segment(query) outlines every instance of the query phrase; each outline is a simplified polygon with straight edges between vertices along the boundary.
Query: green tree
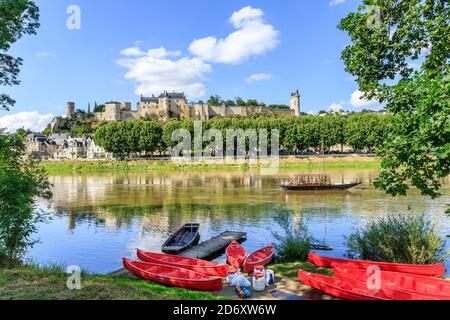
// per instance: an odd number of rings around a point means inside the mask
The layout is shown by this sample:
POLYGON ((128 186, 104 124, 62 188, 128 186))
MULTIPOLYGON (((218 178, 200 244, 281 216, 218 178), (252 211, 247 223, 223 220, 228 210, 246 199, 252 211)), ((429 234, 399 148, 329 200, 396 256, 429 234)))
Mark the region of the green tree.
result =
POLYGON ((91 134, 93 131, 91 127, 88 124, 84 123, 78 123, 70 130, 70 134, 73 136, 77 137, 81 137, 84 135, 91 134))
POLYGON ((239 106, 246 106, 246 102, 240 97, 236 97, 236 105, 239 106))
MULTIPOLYGON (((23 59, 19 57, 16 58, 5 53, 10 49, 11 45, 20 39, 24 34, 36 34, 36 31, 39 27, 39 9, 32 0, 0 0, 0 86, 11 86, 20 84, 18 77, 20 69, 23 63, 23 59)), ((8 95, 4 94, 0 94, 0 109, 9 110, 9 108, 15 104, 15 100, 8 95)))
POLYGON ((212 95, 207 102, 208 105, 212 106, 221 104, 221 100, 220 96, 216 95, 212 95))
POLYGON ((105 110, 105 106, 104 104, 98 105, 97 106, 97 102, 96 104, 93 111, 95 113, 100 112, 104 112, 105 110))
POLYGON ((51 135, 52 134, 51 125, 52 124, 48 124, 46 128, 43 130, 42 134, 46 135, 47 136, 51 135))
POLYGON ((355 76, 360 90, 364 93, 364 98, 378 100, 386 104, 386 110, 396 114, 391 131, 386 140, 378 151, 383 158, 381 172, 374 185, 392 195, 403 195, 407 193, 409 183, 421 190, 422 194, 434 197, 439 197, 440 179, 450 174, 450 106, 449 102, 450 20, 449 2, 445 0, 417 0, 403 1, 381 0, 364 0, 358 11, 350 14, 340 22, 339 28, 348 32, 352 42, 341 54, 348 72, 355 76), (421 67, 415 71, 411 66, 412 60, 421 67))
POLYGON ((231 106, 235 106, 236 104, 237 103, 233 100, 227 100, 225 103, 225 105, 229 107, 231 106))
POLYGON ((249 99, 246 103, 247 106, 258 106, 259 104, 257 100, 253 99, 249 99))
POLYGON ((316 125, 319 138, 320 147, 329 150, 332 146, 344 144, 344 117, 339 116, 330 114, 328 114, 322 117, 316 117, 317 123, 316 125))
POLYGON ((139 140, 138 144, 139 152, 144 152, 152 154, 155 152, 163 149, 163 143, 161 138, 163 129, 161 124, 156 121, 142 121, 144 122, 139 122, 140 126, 139 127, 139 140))
POLYGON ((372 128, 366 124, 366 119, 365 114, 356 113, 350 115, 347 119, 345 128, 344 129, 344 133, 346 144, 353 147, 354 152, 362 151, 367 145, 367 136, 368 132, 370 132, 372 128))
POLYGON ((0 131, 0 264, 6 264, 17 263, 29 247, 37 242, 31 238, 36 230, 36 223, 41 221, 46 217, 39 211, 35 211, 34 203, 36 197, 42 197, 48 199, 51 197, 50 186, 45 171, 34 161, 25 156, 25 148, 22 136, 16 134, 10 135, 0 131))

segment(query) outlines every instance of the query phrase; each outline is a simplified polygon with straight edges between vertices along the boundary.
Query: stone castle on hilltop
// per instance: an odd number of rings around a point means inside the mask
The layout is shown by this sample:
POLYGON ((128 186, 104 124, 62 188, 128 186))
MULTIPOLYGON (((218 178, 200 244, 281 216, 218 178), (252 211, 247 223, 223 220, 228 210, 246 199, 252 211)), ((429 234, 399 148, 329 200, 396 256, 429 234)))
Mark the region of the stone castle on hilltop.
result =
POLYGON ((84 121, 93 125, 103 122, 125 121, 141 119, 145 118, 166 121, 173 119, 209 120, 215 117, 242 116, 244 117, 259 114, 276 114, 290 116, 300 116, 300 92, 297 90, 291 93, 289 108, 278 108, 263 106, 228 106, 224 104, 220 105, 210 105, 202 103, 197 103, 189 104, 184 93, 173 93, 164 92, 158 96, 144 97, 142 95, 140 100, 137 104, 137 110, 132 110, 130 102, 120 102, 106 103, 103 112, 88 113, 76 112, 75 106, 75 102, 67 102, 66 117, 58 117, 53 120, 51 124, 51 129, 53 133, 63 128, 67 128, 71 119, 75 119, 84 121))

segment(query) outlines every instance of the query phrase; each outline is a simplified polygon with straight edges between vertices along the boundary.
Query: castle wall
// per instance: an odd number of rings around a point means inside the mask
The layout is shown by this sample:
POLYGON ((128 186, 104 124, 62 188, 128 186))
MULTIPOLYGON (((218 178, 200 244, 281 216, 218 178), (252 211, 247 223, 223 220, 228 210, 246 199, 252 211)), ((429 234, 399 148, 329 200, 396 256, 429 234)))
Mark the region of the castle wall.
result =
MULTIPOLYGON (((68 118, 76 117, 87 122, 103 122, 126 121, 147 118, 158 120, 166 121, 171 118, 201 120, 208 120, 217 117, 221 117, 240 116, 244 117, 259 114, 276 114, 290 116, 300 116, 300 94, 298 90, 291 94, 290 101, 290 109, 276 108, 272 108, 260 106, 230 106, 222 105, 210 106, 206 104, 188 104, 184 94, 166 92, 158 97, 145 98, 141 97, 141 101, 138 102, 136 111, 132 111, 131 107, 131 103, 126 102, 118 103, 109 103, 105 105, 105 112, 94 113, 90 116, 86 114, 79 113, 75 113, 75 104, 72 102, 68 102, 66 111, 68 118)), ((57 117, 52 122, 52 131, 55 132, 60 128, 67 125, 68 120, 61 117, 57 117)))

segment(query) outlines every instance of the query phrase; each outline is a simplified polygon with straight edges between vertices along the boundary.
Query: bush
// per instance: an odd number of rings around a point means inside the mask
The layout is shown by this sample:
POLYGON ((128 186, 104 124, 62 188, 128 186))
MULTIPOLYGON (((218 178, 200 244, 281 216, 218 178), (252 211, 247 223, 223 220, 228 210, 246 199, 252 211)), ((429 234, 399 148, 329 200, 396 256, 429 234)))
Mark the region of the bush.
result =
POLYGON ((22 137, 18 135, 10 135, 3 133, 0 129, 0 265, 17 263, 26 252, 27 248, 31 246, 36 242, 31 237, 36 230, 36 224, 42 221, 45 215, 40 212, 35 212, 34 202, 36 197, 41 197, 49 199, 51 197, 50 186, 45 171, 38 166, 36 162, 25 157, 25 148, 22 137))
POLYGON ((309 232, 307 225, 302 219, 296 223, 293 222, 288 213, 283 213, 278 215, 275 219, 280 228, 284 230, 283 235, 276 232, 272 232, 273 236, 279 242, 275 245, 278 251, 277 261, 283 262, 306 261, 310 250, 311 243, 313 242, 313 238, 309 232))
POLYGON ((422 264, 433 264, 443 260, 444 256, 444 246, 445 242, 440 236, 435 226, 423 215, 416 216, 410 215, 405 216, 388 216, 377 221, 368 223, 368 225, 354 232, 347 238, 346 243, 349 249, 348 256, 352 258, 376 261, 381 261, 399 263, 422 264))

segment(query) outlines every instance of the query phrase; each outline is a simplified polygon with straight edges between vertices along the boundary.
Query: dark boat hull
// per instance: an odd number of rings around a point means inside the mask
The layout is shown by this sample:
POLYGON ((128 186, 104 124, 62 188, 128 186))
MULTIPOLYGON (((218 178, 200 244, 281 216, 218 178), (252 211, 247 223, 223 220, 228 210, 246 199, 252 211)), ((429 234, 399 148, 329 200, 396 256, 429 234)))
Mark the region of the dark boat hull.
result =
POLYGON ((341 184, 335 185, 329 184, 331 185, 315 184, 307 184, 297 185, 293 184, 289 185, 282 185, 280 186, 286 190, 294 191, 309 190, 345 190, 350 189, 360 184, 360 182, 353 182, 355 183, 341 184))
POLYGON ((199 224, 186 224, 175 232, 172 236, 167 239, 162 246, 162 252, 167 253, 177 253, 182 251, 194 245, 198 244, 200 239, 199 228, 200 228, 199 224))

